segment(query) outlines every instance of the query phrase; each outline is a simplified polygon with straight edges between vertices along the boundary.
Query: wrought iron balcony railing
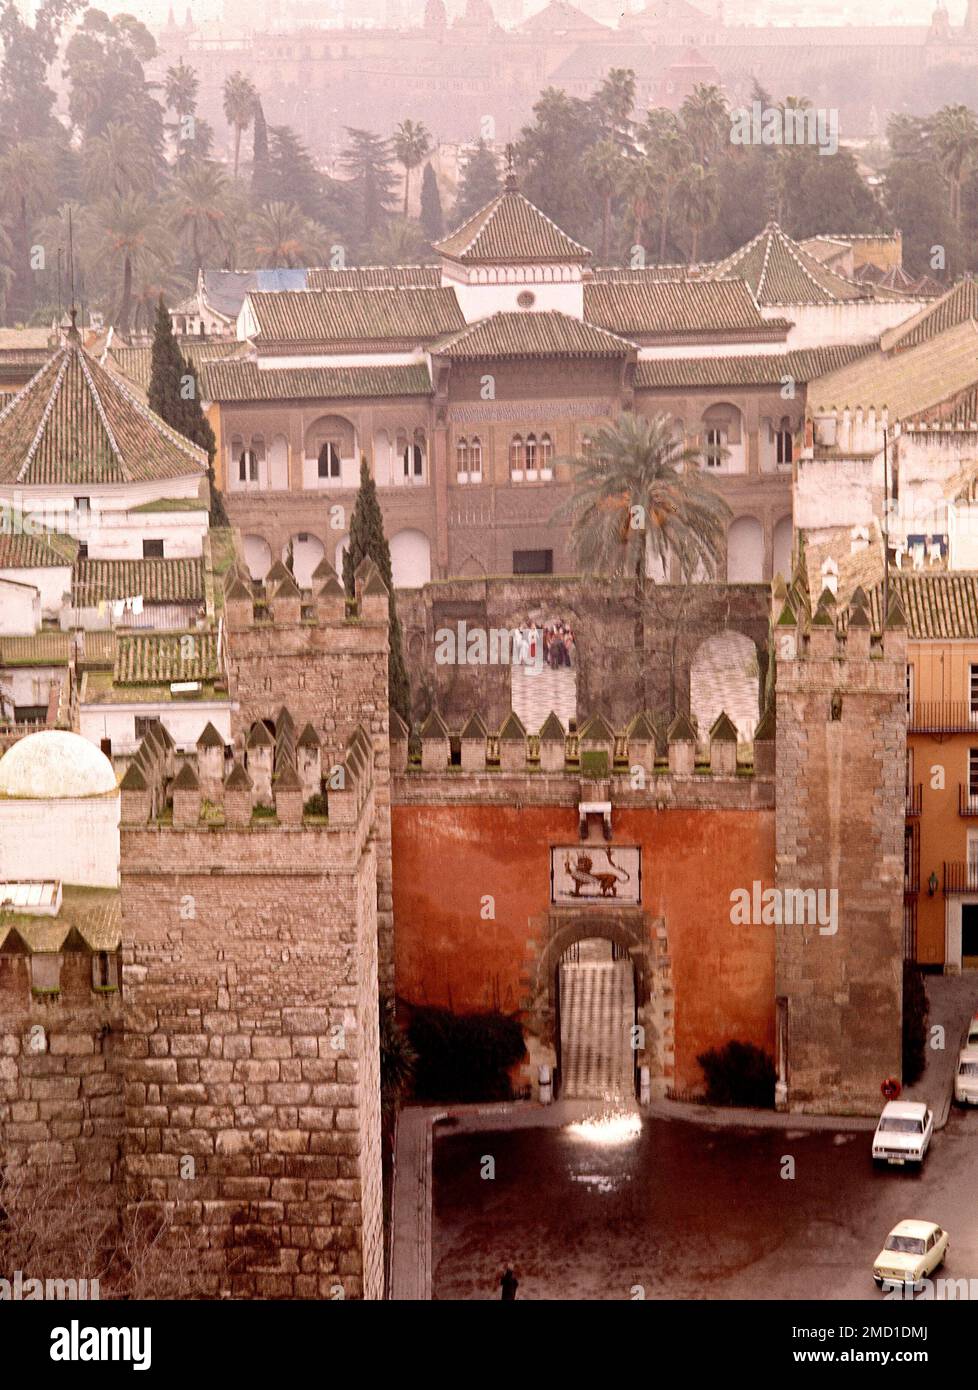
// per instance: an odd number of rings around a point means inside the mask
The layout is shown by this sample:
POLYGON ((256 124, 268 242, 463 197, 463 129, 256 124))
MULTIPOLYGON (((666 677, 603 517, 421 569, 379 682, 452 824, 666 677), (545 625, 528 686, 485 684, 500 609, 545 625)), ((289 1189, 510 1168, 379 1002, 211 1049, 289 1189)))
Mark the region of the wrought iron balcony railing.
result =
POLYGON ((922 784, 918 784, 906 787, 906 802, 905 815, 909 818, 921 816, 922 796, 922 784))
POLYGON ((958 862, 945 862, 943 866, 944 876, 944 894, 971 893, 978 893, 978 864, 956 861, 958 862))
POLYGON ((978 709, 973 709, 969 701, 938 701, 915 703, 911 706, 908 716, 909 732, 914 733, 933 733, 978 732, 978 709))
POLYGON ((959 783, 959 815, 966 817, 971 816, 978 817, 978 792, 971 789, 969 785, 959 783))

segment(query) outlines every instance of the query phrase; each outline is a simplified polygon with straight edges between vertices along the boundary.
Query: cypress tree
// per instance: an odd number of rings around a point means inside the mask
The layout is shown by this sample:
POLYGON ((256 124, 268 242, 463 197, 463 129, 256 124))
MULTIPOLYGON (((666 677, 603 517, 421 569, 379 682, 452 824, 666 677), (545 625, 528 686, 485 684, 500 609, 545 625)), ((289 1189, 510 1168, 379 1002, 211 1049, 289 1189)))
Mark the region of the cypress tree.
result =
POLYGON ((442 208, 436 176, 430 163, 426 163, 423 173, 420 200, 420 217, 421 225, 427 239, 430 243, 438 240, 442 237, 444 229, 442 208))
POLYGON ((501 191, 496 157, 485 141, 480 138, 461 172, 454 215, 455 224, 460 224, 479 211, 501 191))
POLYGON ((355 595, 355 573, 365 556, 369 556, 377 567, 389 592, 390 644, 388 663, 390 707, 409 725, 411 703, 409 683, 403 654, 401 628, 397 614, 389 545, 385 535, 375 482, 370 473, 366 459, 362 456, 359 489, 350 526, 350 543, 343 557, 343 583, 349 597, 355 595))
POLYGON ((271 165, 269 149, 268 130, 260 98, 255 105, 253 124, 253 148, 251 190, 254 201, 259 204, 274 200, 276 195, 271 165))
POLYGON ((207 453, 211 525, 224 527, 229 524, 221 494, 217 488, 213 468, 216 445, 215 436, 201 406, 196 370, 191 362, 184 357, 173 334, 169 313, 161 295, 158 303, 153 343, 148 401, 150 408, 168 424, 207 453))

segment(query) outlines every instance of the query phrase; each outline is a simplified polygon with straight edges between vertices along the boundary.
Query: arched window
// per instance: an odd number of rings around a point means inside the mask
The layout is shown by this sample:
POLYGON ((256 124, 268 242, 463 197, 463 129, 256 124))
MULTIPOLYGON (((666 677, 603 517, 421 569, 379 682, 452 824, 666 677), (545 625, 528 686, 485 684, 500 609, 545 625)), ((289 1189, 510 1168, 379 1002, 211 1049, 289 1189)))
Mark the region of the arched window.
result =
POLYGON ((512 473, 522 472, 524 465, 524 443, 521 435, 515 435, 511 441, 510 450, 510 464, 512 473))
POLYGON ((726 435, 724 430, 717 426, 710 426, 705 429, 704 440, 705 445, 704 452, 705 463, 708 468, 722 468, 726 446, 726 435))
POLYGON ((532 433, 527 436, 525 448, 526 466, 528 471, 535 470, 537 466, 537 440, 535 434, 532 433))
POLYGON ((404 444, 402 456, 404 476, 405 480, 419 480, 423 478, 425 457, 425 436, 423 430, 417 429, 414 434, 413 442, 408 442, 403 435, 399 435, 399 440, 404 438, 404 444))
POLYGON ((462 474, 467 474, 469 470, 469 453, 467 439, 463 437, 456 442, 456 463, 457 473, 462 474))
POLYGON ((325 441, 321 447, 318 458, 318 478, 323 479, 340 479, 340 455, 332 441, 325 441))
POLYGON ((480 438, 476 436, 472 438, 469 448, 469 469, 470 477, 474 480, 481 478, 482 468, 482 447, 480 438))
POLYGON ((242 448, 238 460, 238 479, 241 484, 258 483, 258 458, 253 448, 242 448))
POLYGON ((790 465, 793 460, 793 438, 788 417, 783 417, 778 426, 775 433, 776 461, 778 465, 790 465))
POLYGON ((544 433, 541 437, 539 447, 539 464, 541 469, 548 469, 552 468, 553 455, 553 446, 551 437, 548 433, 544 433))

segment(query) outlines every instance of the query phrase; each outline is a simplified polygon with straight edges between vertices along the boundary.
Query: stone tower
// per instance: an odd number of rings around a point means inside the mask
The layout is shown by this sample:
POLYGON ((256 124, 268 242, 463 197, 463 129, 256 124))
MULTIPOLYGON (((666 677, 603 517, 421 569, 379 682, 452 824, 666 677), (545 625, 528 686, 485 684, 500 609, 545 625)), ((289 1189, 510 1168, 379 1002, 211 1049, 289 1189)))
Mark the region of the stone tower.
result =
POLYGON ((229 677, 237 683, 242 720, 231 756, 211 726, 202 735, 194 758, 182 758, 159 730, 148 735, 122 783, 122 899, 127 1060, 125 1168, 128 1200, 167 1203, 199 1251, 200 1293, 244 1298, 383 1298, 383 1251, 378 1008, 378 902, 382 858, 389 859, 380 807, 388 806, 387 689, 388 595, 372 565, 366 565, 350 606, 332 573, 320 575, 311 603, 303 603, 289 575, 273 576, 266 602, 240 574, 232 574, 225 593, 229 677))
POLYGON ((826 591, 813 615, 797 579, 776 622, 776 883, 783 904, 777 932, 778 1102, 781 1109, 810 1112, 875 1114, 882 1105, 880 1086, 886 1077, 901 1077, 906 693, 906 641, 902 611, 893 603, 883 634, 873 634, 863 591, 854 592, 847 614, 837 617, 833 596, 826 591))

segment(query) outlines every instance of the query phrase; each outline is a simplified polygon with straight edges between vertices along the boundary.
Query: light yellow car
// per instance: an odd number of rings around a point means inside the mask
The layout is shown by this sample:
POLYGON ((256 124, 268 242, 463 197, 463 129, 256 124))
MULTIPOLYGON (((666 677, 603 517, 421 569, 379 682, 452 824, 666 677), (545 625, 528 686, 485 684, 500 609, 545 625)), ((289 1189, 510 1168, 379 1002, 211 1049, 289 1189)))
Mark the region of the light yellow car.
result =
POLYGON ((887 1289, 912 1287, 915 1291, 924 1279, 935 1272, 945 1259, 949 1248, 949 1238, 947 1232, 933 1222, 908 1219, 898 1223, 890 1233, 874 1265, 874 1280, 878 1286, 887 1289))
POLYGON ((955 1081, 954 1098, 961 1105, 978 1105, 978 1038, 976 1041, 963 1049, 960 1053, 955 1081))

